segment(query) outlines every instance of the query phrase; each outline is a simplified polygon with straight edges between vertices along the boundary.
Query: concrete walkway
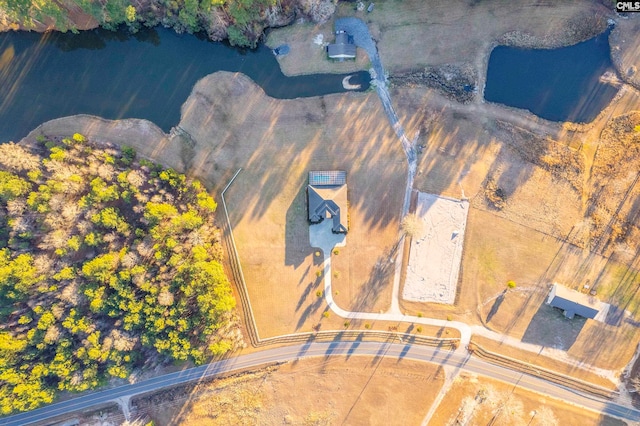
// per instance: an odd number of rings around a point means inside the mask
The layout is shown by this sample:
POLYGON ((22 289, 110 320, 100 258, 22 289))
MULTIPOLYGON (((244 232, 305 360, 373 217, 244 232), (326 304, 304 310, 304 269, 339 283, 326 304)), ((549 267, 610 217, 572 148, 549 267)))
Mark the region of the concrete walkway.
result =
POLYGON ((325 300, 331 310, 337 315, 346 319, 351 319, 379 321, 408 322, 439 327, 447 327, 455 329, 459 331, 461 336, 460 344, 456 352, 466 354, 471 335, 471 330, 469 326, 461 322, 426 318, 406 315, 399 313, 380 313, 354 312, 345 310, 338 306, 333 299, 331 265, 331 254, 337 242, 344 243, 345 241, 340 235, 332 234, 329 221, 324 221, 319 224, 310 226, 310 242, 313 248, 317 248, 323 251, 324 259, 323 265, 324 283, 324 294, 325 300))

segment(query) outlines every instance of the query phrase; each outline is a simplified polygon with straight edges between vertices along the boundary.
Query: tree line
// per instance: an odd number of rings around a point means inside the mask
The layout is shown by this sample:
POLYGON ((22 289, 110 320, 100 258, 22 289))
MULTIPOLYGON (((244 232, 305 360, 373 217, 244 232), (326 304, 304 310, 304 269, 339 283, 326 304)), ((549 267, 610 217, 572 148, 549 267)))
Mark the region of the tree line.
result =
POLYGON ((220 232, 213 224, 216 203, 201 183, 175 171, 138 157, 132 148, 93 144, 79 133, 59 141, 41 136, 33 147, 9 143, 0 145, 0 410, 2 414, 33 409, 54 399, 59 391, 79 392, 97 387, 115 378, 133 380, 140 369, 169 362, 184 361, 199 364, 243 345, 231 287, 223 269, 220 232))
POLYGON ((101 27, 115 29, 121 25, 125 25, 135 32, 142 24, 151 27, 160 24, 173 28, 179 32, 193 32, 205 31, 212 40, 228 39, 233 46, 254 47, 266 26, 283 25, 292 21, 297 13, 316 21, 326 19, 333 13, 335 6, 333 0, 70 0, 65 2, 34 0, 0 0, 0 11, 4 11, 10 21, 27 29, 52 25, 60 31, 75 30, 72 15, 80 12, 93 18, 101 27))

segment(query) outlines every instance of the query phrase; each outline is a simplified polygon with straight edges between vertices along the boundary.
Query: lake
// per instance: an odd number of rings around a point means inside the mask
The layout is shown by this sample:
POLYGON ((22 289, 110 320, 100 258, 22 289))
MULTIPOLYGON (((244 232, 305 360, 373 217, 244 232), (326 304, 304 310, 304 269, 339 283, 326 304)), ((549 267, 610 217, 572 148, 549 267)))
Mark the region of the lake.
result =
MULTIPOLYGON (((0 33, 0 142, 20 139, 40 124, 51 119, 78 114, 90 114, 110 119, 140 118, 152 121, 166 132, 179 123, 181 106, 186 100, 195 84, 200 78, 217 71, 241 72, 255 81, 271 97, 284 99, 318 96, 345 91, 341 82, 346 75, 329 74, 289 77, 283 75, 271 50, 263 45, 253 50, 237 49, 223 43, 209 41, 200 36, 185 34, 180 35, 171 30, 158 27, 151 29, 144 28, 134 35, 125 30, 114 32, 101 29, 82 32, 78 34, 53 32, 45 34, 22 32, 0 33)), ((353 84, 362 84, 360 91, 368 89, 370 78, 368 72, 358 72, 349 80, 353 84)))
POLYGON ((596 37, 571 46, 554 49, 525 49, 503 46, 496 47, 490 55, 484 96, 486 100, 528 110, 541 117, 553 121, 590 122, 608 105, 618 91, 616 86, 601 81, 601 77, 607 72, 615 72, 610 58, 608 38, 610 29, 596 37))

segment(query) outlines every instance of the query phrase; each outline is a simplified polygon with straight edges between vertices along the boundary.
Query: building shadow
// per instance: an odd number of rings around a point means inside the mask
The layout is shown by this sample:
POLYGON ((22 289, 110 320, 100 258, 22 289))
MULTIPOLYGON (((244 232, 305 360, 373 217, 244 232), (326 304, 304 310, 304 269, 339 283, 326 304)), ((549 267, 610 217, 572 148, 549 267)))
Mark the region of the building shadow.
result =
POLYGON ((537 311, 532 318, 523 336, 522 342, 559 349, 567 351, 574 344, 585 325, 587 320, 577 315, 571 319, 567 319, 564 314, 560 309, 552 307, 543 302, 539 307, 537 311))
POLYGON ((312 254, 314 266, 318 266, 322 264, 322 256, 313 256, 313 249, 310 245, 309 240, 309 224, 307 219, 306 200, 306 183, 301 183, 295 196, 286 213, 285 236, 285 265, 297 268, 312 254))

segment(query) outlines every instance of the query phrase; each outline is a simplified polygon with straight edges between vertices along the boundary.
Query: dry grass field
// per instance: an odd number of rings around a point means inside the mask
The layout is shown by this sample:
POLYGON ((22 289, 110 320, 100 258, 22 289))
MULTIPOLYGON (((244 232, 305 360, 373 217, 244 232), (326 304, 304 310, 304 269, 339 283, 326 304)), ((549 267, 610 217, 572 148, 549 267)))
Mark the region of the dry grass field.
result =
POLYGON ((574 426, 622 426, 627 423, 615 419, 575 407, 557 400, 544 397, 536 393, 524 390, 501 382, 462 373, 454 382, 429 423, 430 426, 464 424, 506 426, 549 426, 553 425, 574 426))
MULTIPOLYGON (((527 342, 566 349, 574 358, 605 368, 619 368, 627 362, 638 341, 638 221, 640 190, 634 171, 640 170, 637 127, 638 91, 623 87, 617 99, 590 125, 553 124, 522 111, 478 101, 467 105, 456 104, 428 88, 392 88, 392 100, 409 136, 420 132, 420 151, 415 190, 471 200, 456 307, 403 302, 403 311, 438 318, 451 318, 482 325, 527 342), (578 289, 588 283, 601 297, 632 316, 618 316, 618 324, 585 324, 567 327, 558 341, 545 339, 546 322, 563 325, 542 303, 548 285, 555 280, 578 289), (516 290, 499 299, 508 280, 516 281, 516 290)), ((167 137, 150 124, 133 120, 110 122, 84 117, 59 120, 44 125, 41 130, 52 135, 79 131, 99 138, 135 145, 144 155, 203 178, 217 195, 238 168, 244 168, 227 194, 230 214, 261 337, 310 330, 320 322, 322 329, 344 328, 344 321, 332 315, 324 319, 325 304, 316 291, 321 290, 320 261, 308 243, 304 190, 308 170, 337 168, 348 172, 351 229, 346 246, 333 256, 334 299, 344 309, 379 312, 389 308, 394 255, 406 168, 404 156, 374 93, 335 95, 312 99, 272 100, 241 74, 217 73, 200 81, 183 107, 182 136, 167 137)), ((471 62, 482 77, 491 46, 498 42, 552 46, 581 40, 604 28, 608 10, 596 2, 549 2, 535 7, 501 0, 476 2, 456 8, 442 2, 381 0, 371 14, 355 14, 368 22, 386 67, 393 72, 437 64, 471 62)), ((307 24, 271 32, 273 43, 292 42, 289 74, 311 72, 324 57, 296 59, 296 52, 312 42, 314 31, 330 34, 330 23, 318 29, 307 24)), ((635 19, 617 27, 627 67, 633 66, 633 47, 640 44, 635 19)), ((337 16, 354 16, 351 4, 341 3, 337 16)), ((345 64, 359 69, 363 62, 345 64)))
MULTIPOLYGON (((436 65, 471 63, 480 74, 484 74, 490 49, 499 42, 550 46, 573 44, 604 30, 609 12, 605 7, 594 2, 578 1, 533 3, 526 1, 513 1, 505 0, 444 2, 436 0, 376 0, 373 13, 357 12, 352 2, 339 2, 335 18, 353 16, 363 19, 369 26, 372 36, 376 40, 383 64, 392 73, 414 70, 436 65)), ((357 69, 366 69, 369 60, 360 53, 357 62, 347 62, 340 64, 332 64, 326 60, 325 52, 312 42, 316 34, 323 34, 325 41, 332 41, 333 19, 319 27, 308 23, 297 23, 285 28, 271 30, 266 44, 273 47, 285 42, 291 46, 291 52, 285 57, 278 59, 286 75, 308 74, 316 72, 350 72, 357 69)))
POLYGON ((285 424, 308 425, 362 424, 373 425, 396 425, 419 424, 434 400, 443 383, 443 373, 436 366, 412 361, 382 358, 376 360, 366 357, 332 357, 328 359, 304 359, 295 364, 285 364, 188 387, 177 388, 168 393, 158 394, 136 400, 134 404, 140 408, 139 413, 147 416, 159 426, 180 424, 237 425, 278 425, 285 424))
POLYGON ((308 171, 337 169, 347 171, 350 230, 345 247, 334 258, 335 289, 343 309, 386 310, 389 304, 392 279, 388 269, 380 266, 394 259, 393 247, 398 235, 402 190, 406 168, 403 155, 374 94, 339 95, 300 100, 276 100, 269 98, 243 75, 215 74, 200 81, 184 107, 181 125, 196 141, 191 171, 220 188, 238 167, 243 170, 226 194, 232 225, 261 337, 311 330, 320 320, 325 307, 323 299, 315 294, 322 289, 321 258, 309 244, 305 191, 308 171))

